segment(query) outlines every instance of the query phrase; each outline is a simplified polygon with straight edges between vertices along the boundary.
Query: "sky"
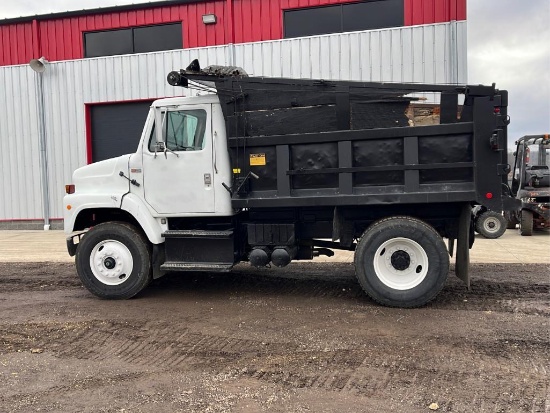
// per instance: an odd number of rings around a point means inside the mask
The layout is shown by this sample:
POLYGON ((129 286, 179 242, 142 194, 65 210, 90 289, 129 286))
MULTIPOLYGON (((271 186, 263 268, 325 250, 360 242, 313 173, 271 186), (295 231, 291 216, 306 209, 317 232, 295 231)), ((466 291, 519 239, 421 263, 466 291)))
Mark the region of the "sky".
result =
MULTIPOLYGON (((509 143, 526 134, 550 133, 550 0, 468 0, 467 6, 468 34, 468 84, 487 84, 496 83, 497 88, 509 90, 509 114, 512 119, 508 129, 509 143)), ((5 18, 74 10, 86 9, 134 3, 142 3, 142 1, 114 0, 22 0, 16 1, 0 0, 0 18, 5 18)))

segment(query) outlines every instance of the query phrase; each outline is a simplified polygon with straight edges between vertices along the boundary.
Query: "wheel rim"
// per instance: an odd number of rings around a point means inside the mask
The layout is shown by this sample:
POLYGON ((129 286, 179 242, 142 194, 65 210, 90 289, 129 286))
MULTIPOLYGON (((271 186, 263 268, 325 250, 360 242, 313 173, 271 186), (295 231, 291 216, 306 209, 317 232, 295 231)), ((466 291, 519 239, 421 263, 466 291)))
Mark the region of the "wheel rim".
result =
POLYGON ((108 285, 118 285, 123 283, 128 280, 133 268, 133 260, 132 255, 128 248, 121 242, 114 240, 106 240, 97 244, 93 249, 90 256, 90 267, 93 274, 101 283, 108 285))
POLYGON ((483 229, 488 233, 494 234, 495 233, 499 232, 500 228, 500 222, 497 218, 491 217, 484 219, 483 225, 483 229))
POLYGON ((376 251, 373 261, 375 272, 380 281, 389 287, 398 290, 407 290, 415 287, 421 283, 427 275, 429 263, 427 255, 424 249, 416 242, 407 238, 393 238, 383 243, 376 251))

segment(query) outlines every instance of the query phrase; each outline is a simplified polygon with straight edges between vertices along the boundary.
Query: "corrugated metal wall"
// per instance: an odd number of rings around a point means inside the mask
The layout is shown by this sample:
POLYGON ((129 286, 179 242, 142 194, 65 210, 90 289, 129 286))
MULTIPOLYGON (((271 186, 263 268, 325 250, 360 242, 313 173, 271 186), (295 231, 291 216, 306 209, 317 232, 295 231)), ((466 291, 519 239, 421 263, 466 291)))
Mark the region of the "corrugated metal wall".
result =
POLYGON ((4 25, 0 26, 0 65, 25 64, 33 58, 46 56, 49 61, 56 61, 83 58, 83 32, 176 22, 182 22, 184 48, 193 48, 207 46, 219 45, 230 42, 226 39, 225 2, 220 0, 137 10, 116 12, 36 21, 33 34, 33 22, 4 25), (217 17, 217 25, 206 25, 202 23, 202 15, 207 13, 215 13, 217 17))
MULTIPOLYGON (((73 170, 86 164, 86 132, 85 103, 126 101, 188 94, 187 89, 173 88, 165 80, 169 71, 187 66, 192 59, 198 58, 203 66, 213 64, 233 64, 241 66, 251 74, 267 76, 433 83, 466 83, 466 22, 421 26, 320 36, 256 43, 143 54, 76 60, 49 64, 44 74, 48 170, 51 218, 61 217, 64 184, 69 183, 73 170), (453 47, 457 48, 458 61, 453 65, 450 53, 453 47)), ((0 177, 0 220, 41 218, 41 199, 38 163, 38 118, 36 110, 35 74, 26 66, 0 67, 0 119, 1 166, 0 177)))
POLYGON ((429 83, 461 83, 466 81, 466 22, 440 24, 317 36, 251 44, 235 45, 236 65, 241 65, 251 74, 277 77, 314 78, 352 80, 429 83), (451 55, 452 39, 456 39, 457 54, 458 58, 454 65, 451 55))
POLYGON ((40 40, 42 55, 47 56, 49 60, 60 60, 75 59, 83 57, 83 32, 158 24, 172 22, 182 22, 183 38, 183 44, 185 48, 191 48, 224 44, 226 40, 224 27, 225 23, 225 1, 211 1, 188 4, 184 4, 143 10, 138 10, 59 19, 40 22, 40 40), (215 13, 219 22, 214 25, 203 25, 202 20, 202 15, 208 13, 215 13), (59 43, 60 38, 65 40, 59 43))
POLYGON ((27 218, 42 218, 39 162, 38 120, 36 94, 36 83, 33 71, 27 67, 14 66, 0 68, 0 219, 27 218))
MULTIPOLYGON (((235 0, 231 2, 224 0, 212 0, 186 4, 177 4, 156 8, 153 3, 145 9, 100 13, 91 12, 87 15, 44 19, 3 25, 0 19, 0 65, 26 64, 30 59, 44 56, 50 61, 77 59, 83 57, 83 32, 175 22, 182 22, 184 48, 192 48, 219 45, 230 43, 245 43, 281 39, 283 35, 283 10, 351 2, 347 0, 235 0), (213 13, 217 15, 217 23, 213 25, 203 25, 202 14, 213 13), (232 23, 228 12, 229 4, 233 4, 232 23)), ((428 24, 466 19, 466 0, 404 0, 404 26, 428 24)))
POLYGON ((427 24, 454 21, 466 20, 466 0, 450 0, 446 1, 436 0, 404 0, 404 11, 405 17, 404 21, 406 26, 427 24))
POLYGON ((35 58, 36 39, 34 38, 32 22, 26 22, 1 26, 0 27, 0 66, 18 64, 29 62, 33 58, 35 58))

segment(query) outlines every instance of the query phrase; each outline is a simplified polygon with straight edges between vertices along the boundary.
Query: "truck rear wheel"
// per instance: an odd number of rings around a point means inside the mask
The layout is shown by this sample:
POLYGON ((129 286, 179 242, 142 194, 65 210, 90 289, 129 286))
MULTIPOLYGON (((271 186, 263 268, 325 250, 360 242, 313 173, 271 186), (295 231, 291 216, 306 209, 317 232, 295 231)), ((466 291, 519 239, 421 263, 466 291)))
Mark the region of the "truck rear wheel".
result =
POLYGON ((522 210, 520 216, 519 231, 522 236, 531 236, 533 232, 533 214, 531 211, 527 210, 522 210))
POLYGON ((112 222, 100 224, 90 229, 82 238, 77 248, 75 261, 78 274, 85 287, 97 297, 111 299, 125 299, 130 298, 137 294, 151 282, 151 255, 150 248, 143 235, 132 226, 122 222, 112 222))
POLYGON ((417 219, 409 217, 393 217, 381 220, 373 224, 366 230, 358 243, 354 258, 356 274, 361 285, 366 294, 379 303, 387 306, 407 308, 421 306, 434 299, 443 287, 449 271, 449 257, 444 242, 437 232, 429 225, 417 219))
POLYGON ((476 219, 475 226, 475 230, 484 237, 490 239, 494 239, 498 238, 503 235, 506 230, 507 223, 505 218, 500 214, 496 212, 492 211, 485 211, 476 219))

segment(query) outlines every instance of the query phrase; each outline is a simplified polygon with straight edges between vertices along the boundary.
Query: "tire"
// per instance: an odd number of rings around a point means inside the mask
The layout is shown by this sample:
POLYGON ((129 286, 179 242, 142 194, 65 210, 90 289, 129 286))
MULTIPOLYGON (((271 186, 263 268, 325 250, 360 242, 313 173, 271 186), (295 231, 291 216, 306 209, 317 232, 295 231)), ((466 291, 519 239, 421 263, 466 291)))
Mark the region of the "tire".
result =
POLYGON ((111 222, 100 224, 90 229, 82 238, 78 246, 75 259, 77 272, 84 286, 92 293, 100 298, 111 299, 127 299, 133 297, 145 288, 150 282, 152 278, 151 263, 151 248, 144 236, 134 226, 121 222, 111 222))
POLYGON ((522 210, 521 213, 520 218, 519 229, 520 235, 525 236, 531 236, 533 232, 533 214, 531 211, 527 210, 522 210))
POLYGON ((486 238, 490 239, 494 239, 498 238, 503 235, 506 230, 507 221, 502 215, 496 212, 492 211, 486 211, 480 215, 477 219, 475 223, 475 228, 477 232, 486 238))
POLYGON ((410 217, 391 217, 379 221, 370 226, 364 233, 359 241, 356 249, 354 261, 356 274, 360 284, 367 295, 380 304, 388 306, 409 308, 421 306, 434 299, 441 290, 446 281, 449 270, 449 256, 443 240, 432 227, 420 220, 410 217))
POLYGON ((505 211, 504 213, 504 217, 506 221, 506 229, 515 229, 517 224, 518 224, 518 221, 516 217, 515 212, 511 211, 505 211))

